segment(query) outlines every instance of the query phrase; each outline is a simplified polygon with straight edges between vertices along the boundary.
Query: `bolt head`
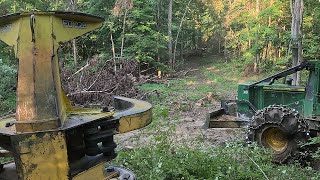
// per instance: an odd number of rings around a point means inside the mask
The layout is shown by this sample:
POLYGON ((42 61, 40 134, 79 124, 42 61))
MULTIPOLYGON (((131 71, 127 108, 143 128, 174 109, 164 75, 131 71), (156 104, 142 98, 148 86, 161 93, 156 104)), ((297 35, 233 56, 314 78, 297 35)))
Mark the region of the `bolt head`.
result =
POLYGON ((113 172, 114 171, 114 167, 109 167, 105 170, 108 172, 113 172))

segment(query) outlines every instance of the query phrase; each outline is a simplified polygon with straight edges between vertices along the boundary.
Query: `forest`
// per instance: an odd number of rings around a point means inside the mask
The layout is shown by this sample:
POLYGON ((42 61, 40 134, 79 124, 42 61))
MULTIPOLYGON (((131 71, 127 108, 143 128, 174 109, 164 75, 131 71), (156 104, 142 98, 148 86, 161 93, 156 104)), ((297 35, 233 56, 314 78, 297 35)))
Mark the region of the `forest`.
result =
MULTIPOLYGON (((74 105, 82 107, 90 107, 99 105, 110 106, 113 94, 149 101, 153 106, 153 122, 144 129, 124 135, 117 135, 115 139, 118 144, 119 154, 113 163, 127 167, 135 172, 140 179, 316 179, 320 178, 318 170, 320 151, 305 151, 308 157, 299 158, 287 164, 274 164, 270 150, 254 145, 243 145, 245 130, 233 129, 202 129, 206 114, 220 106, 218 101, 237 97, 237 83, 254 82, 307 61, 318 61, 320 57, 320 1, 312 0, 133 0, 0 0, 0 16, 22 12, 51 11, 76 11, 105 18, 101 28, 65 43, 59 44, 59 62, 62 84, 67 96, 71 99, 74 105)), ((1 42, 0 47, 0 115, 15 114, 18 64, 13 48, 1 42)), ((297 73, 292 76, 294 85, 302 84, 306 81, 306 73, 297 73)), ((308 145, 319 143, 319 138, 310 140, 308 145)))
MULTIPOLYGON (((75 58, 70 44, 66 45, 62 50, 69 53, 70 57, 66 59, 66 64, 70 63, 81 64, 91 57, 98 54, 106 58, 127 59, 134 59, 144 68, 160 69, 164 71, 174 70, 182 64, 185 57, 192 56, 200 56, 206 53, 211 53, 221 55, 228 59, 238 59, 243 63, 250 65, 256 64, 255 72, 262 71, 272 65, 289 61, 293 41, 291 37, 292 7, 288 1, 266 1, 262 0, 248 1, 237 0, 231 1, 222 0, 212 1, 169 1, 169 3, 165 1, 124 0, 112 1, 83 1, 79 0, 61 1, 47 1, 43 0, 27 1, 11 1, 1 0, 1 15, 12 13, 39 10, 49 11, 54 10, 61 10, 78 11, 100 16, 106 19, 103 27, 97 32, 75 40, 76 47, 75 58)), ((320 58, 317 52, 319 48, 319 2, 311 0, 305 0, 303 9, 302 32, 303 46, 308 48, 303 48, 303 58, 308 60, 320 58)), ((6 58, 11 50, 5 48, 2 52, 4 62, 7 62, 6 58)))

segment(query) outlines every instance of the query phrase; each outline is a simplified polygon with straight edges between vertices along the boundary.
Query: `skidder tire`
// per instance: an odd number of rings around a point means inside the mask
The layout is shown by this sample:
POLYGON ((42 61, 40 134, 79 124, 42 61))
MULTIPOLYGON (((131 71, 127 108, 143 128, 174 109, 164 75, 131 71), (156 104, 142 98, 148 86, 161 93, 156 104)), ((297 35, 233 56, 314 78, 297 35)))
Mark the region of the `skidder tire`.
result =
POLYGON ((255 131, 255 138, 257 143, 262 146, 268 148, 272 149, 273 153, 273 158, 274 162, 279 163, 285 163, 298 152, 300 143, 305 142, 306 138, 303 137, 303 133, 287 134, 285 132, 282 128, 275 124, 265 124, 259 128, 255 131))
POLYGON ((291 158, 288 157, 294 156, 295 153, 298 152, 299 144, 303 142, 306 142, 307 138, 305 134, 305 129, 302 130, 300 127, 304 127, 302 123, 299 119, 299 115, 295 110, 281 106, 273 105, 275 106, 270 106, 262 110, 257 112, 250 125, 248 137, 249 141, 254 141, 258 144, 267 148, 272 149, 273 153, 273 158, 275 162, 280 163, 284 163, 291 158))

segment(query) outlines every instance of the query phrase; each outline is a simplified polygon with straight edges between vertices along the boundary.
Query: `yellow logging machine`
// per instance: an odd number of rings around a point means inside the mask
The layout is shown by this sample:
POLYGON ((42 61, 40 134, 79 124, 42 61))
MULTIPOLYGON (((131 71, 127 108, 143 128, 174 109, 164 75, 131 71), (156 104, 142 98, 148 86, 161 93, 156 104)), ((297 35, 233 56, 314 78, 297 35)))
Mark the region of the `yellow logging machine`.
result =
POLYGON ((78 108, 73 107, 64 92, 61 86, 57 51, 59 43, 68 41, 103 26, 104 19, 99 17, 77 12, 70 12, 52 11, 48 12, 18 13, 0 17, 0 40, 13 47, 18 61, 18 74, 16 108, 15 115, 0 118, 0 157, 6 157, 10 156, 14 158, 14 162, 1 165, 0 179, 46 180, 44 179, 61 180, 72 179, 76 180, 85 179, 100 180, 107 179, 124 179, 131 180, 135 179, 134 174, 124 168, 110 165, 109 162, 116 157, 115 151, 116 145, 112 136, 117 133, 123 133, 147 126, 151 121, 151 112, 152 106, 146 102, 123 97, 114 97, 114 111, 100 109, 78 108))

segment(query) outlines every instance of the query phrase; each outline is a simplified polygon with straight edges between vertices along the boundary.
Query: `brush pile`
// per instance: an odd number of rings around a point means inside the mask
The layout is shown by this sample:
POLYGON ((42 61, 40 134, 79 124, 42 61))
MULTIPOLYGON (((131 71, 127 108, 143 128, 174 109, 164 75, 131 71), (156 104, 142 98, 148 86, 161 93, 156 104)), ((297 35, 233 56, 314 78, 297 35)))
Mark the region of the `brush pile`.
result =
POLYGON ((133 97, 137 95, 138 91, 135 85, 137 84, 140 78, 139 75, 139 65, 136 61, 132 60, 124 60, 120 62, 112 60, 105 61, 99 60, 99 57, 95 57, 89 61, 88 61, 86 65, 79 69, 75 70, 69 67, 62 68, 61 77, 62 85, 65 92, 71 101, 77 106, 86 107, 103 106, 107 106, 111 104, 113 94, 127 97, 133 97))

